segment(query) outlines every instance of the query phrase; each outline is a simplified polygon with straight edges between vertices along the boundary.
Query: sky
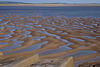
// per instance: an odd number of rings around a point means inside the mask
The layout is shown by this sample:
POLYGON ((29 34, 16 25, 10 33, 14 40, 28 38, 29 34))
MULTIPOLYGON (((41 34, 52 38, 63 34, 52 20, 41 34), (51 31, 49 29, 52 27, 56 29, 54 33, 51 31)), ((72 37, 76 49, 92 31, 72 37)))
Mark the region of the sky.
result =
POLYGON ((100 3, 100 0, 0 0, 1 1, 9 1, 18 2, 31 3, 100 3))

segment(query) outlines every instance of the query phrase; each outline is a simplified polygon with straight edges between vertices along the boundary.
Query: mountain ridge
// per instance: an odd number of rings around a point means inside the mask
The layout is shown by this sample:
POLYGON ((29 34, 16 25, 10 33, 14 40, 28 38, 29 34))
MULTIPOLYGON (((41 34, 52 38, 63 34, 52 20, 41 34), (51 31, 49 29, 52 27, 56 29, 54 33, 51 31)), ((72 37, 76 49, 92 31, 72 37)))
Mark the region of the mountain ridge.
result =
POLYGON ((100 3, 28 3, 20 2, 8 1, 0 1, 0 4, 100 4, 100 3))

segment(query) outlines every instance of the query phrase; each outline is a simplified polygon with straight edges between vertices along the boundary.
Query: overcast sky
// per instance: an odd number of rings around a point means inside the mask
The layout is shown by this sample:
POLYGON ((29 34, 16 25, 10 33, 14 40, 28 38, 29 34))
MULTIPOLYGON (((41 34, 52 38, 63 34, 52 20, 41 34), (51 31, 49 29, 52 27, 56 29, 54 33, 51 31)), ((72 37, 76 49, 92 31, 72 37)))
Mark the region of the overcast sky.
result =
POLYGON ((32 3, 100 3, 100 0, 0 0, 1 1, 10 1, 19 2, 32 3))

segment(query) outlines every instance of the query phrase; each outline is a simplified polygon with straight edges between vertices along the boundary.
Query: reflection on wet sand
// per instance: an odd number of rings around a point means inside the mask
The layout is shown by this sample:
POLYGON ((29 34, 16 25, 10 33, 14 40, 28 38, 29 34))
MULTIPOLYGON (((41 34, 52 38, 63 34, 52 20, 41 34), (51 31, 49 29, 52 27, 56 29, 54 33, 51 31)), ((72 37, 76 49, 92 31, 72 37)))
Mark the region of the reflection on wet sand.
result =
POLYGON ((14 57, 16 57, 22 55, 28 56, 34 54, 38 53, 40 56, 40 58, 60 57, 64 57, 73 56, 76 61, 80 61, 85 59, 84 58, 87 60, 88 59, 92 59, 92 58, 100 56, 100 18, 94 18, 90 17, 84 18, 79 18, 73 17, 75 18, 57 17, 51 17, 35 16, 33 15, 29 16, 25 16, 13 14, 8 14, 4 15, 0 15, 0 52, 1 50, 4 54, 5 58, 14 57), (91 58, 90 56, 91 54, 91 58))

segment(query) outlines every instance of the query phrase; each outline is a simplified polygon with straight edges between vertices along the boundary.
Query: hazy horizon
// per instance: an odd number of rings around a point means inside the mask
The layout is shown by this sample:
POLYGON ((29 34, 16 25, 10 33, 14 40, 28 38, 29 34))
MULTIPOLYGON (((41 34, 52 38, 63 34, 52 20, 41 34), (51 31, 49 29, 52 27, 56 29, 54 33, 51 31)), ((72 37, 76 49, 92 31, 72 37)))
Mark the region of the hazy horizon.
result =
POLYGON ((1 1, 6 1, 17 2, 30 3, 100 3, 100 0, 83 0, 85 1, 81 0, 0 0, 1 1))

